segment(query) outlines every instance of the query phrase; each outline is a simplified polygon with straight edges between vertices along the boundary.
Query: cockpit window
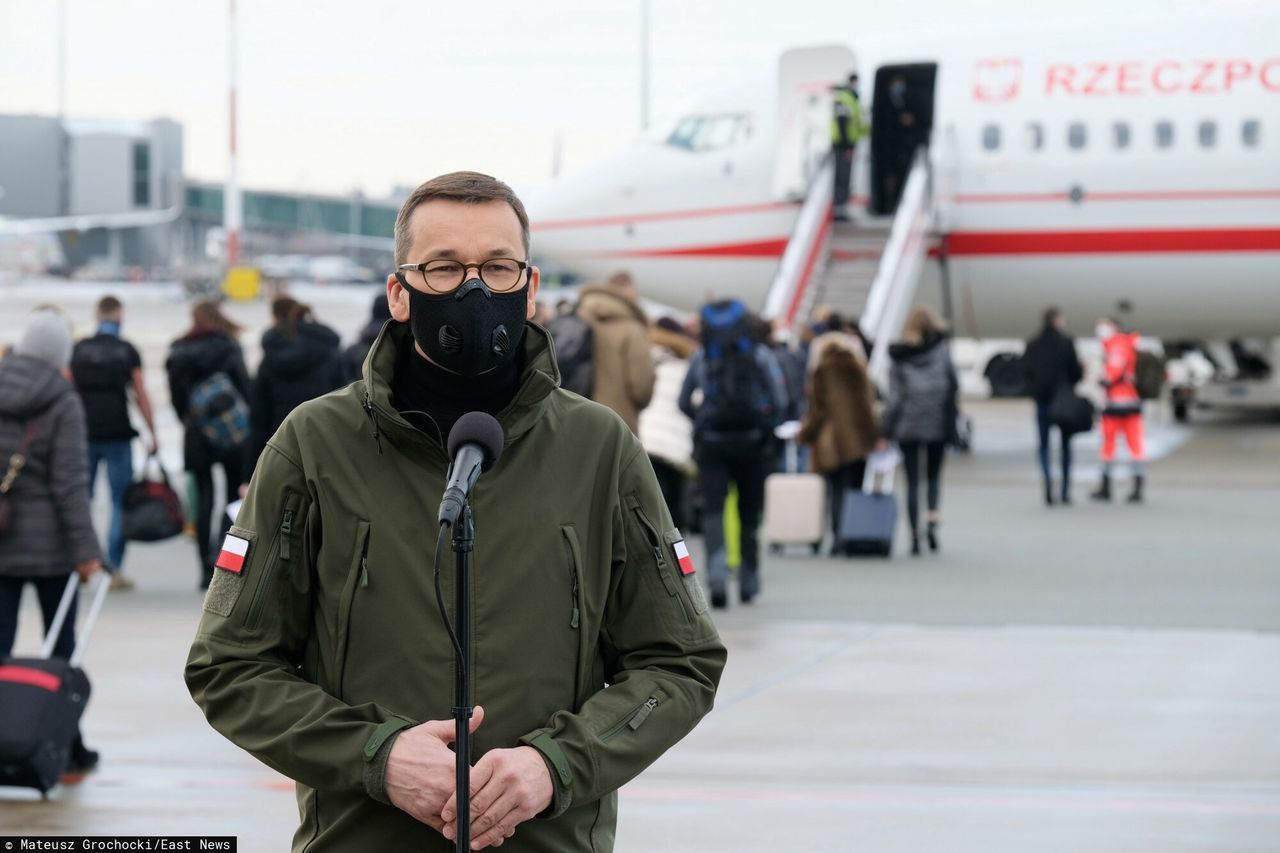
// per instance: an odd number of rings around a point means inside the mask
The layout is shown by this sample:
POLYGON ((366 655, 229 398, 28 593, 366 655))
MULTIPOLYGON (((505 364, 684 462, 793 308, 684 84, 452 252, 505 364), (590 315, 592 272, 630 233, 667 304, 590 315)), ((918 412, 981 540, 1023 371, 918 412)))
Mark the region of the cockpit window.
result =
POLYGON ((692 151, 709 151, 730 147, 746 139, 751 131, 749 116, 730 114, 728 115, 703 115, 687 116, 681 119, 666 140, 668 145, 692 151))

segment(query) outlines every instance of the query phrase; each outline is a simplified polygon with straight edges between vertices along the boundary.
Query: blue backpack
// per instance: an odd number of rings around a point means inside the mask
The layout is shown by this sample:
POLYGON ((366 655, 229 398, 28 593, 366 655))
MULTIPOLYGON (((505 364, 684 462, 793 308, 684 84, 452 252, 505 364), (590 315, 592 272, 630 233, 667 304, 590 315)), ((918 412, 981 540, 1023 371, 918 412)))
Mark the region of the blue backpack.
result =
POLYGON ((225 372, 220 371, 197 383, 191 390, 189 398, 189 424, 197 429, 214 449, 221 452, 230 452, 242 447, 248 438, 250 430, 249 408, 243 397, 225 372))
POLYGON ((768 389, 768 380, 757 356, 751 316, 741 301, 727 300, 706 305, 701 312, 701 330, 703 349, 703 402, 698 419, 705 428, 715 432, 743 432, 772 428, 774 417, 772 397, 768 389))

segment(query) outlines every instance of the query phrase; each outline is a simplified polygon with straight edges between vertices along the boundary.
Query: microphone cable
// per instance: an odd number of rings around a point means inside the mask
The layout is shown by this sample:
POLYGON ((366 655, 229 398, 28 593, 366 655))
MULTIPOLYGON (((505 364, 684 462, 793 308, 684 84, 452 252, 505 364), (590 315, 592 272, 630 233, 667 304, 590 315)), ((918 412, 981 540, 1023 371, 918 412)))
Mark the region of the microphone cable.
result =
POLYGON ((464 672, 467 664, 462 647, 453 625, 449 617, 443 600, 441 578, 441 561, 452 525, 447 521, 442 521, 440 525, 433 570, 434 580, 434 589, 441 618, 452 643, 460 665, 464 672))

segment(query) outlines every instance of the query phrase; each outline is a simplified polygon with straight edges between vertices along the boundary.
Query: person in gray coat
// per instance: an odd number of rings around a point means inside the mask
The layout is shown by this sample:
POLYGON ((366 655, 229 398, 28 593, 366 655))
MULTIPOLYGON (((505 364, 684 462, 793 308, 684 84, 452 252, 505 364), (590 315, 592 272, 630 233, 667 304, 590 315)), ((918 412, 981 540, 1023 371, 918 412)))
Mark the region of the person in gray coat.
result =
POLYGON ((927 479, 927 538, 931 552, 940 549, 938 533, 941 471, 947 445, 954 437, 957 414, 958 379, 951 359, 947 334, 941 320, 926 306, 916 306, 908 318, 902 341, 890 346, 891 363, 889 396, 882 418, 882 449, 890 439, 897 442, 902 452, 907 482, 907 506, 912 536, 912 555, 920 555, 919 488, 921 451, 925 456, 927 479))
MULTIPOLYGON (((22 590, 29 583, 35 587, 47 631, 73 569, 84 581, 101 569, 101 552, 90 518, 86 419, 82 402, 67 377, 72 345, 71 328, 59 311, 38 308, 29 318, 15 347, 0 363, 0 458, 5 464, 0 477, 15 470, 9 462, 13 454, 22 454, 30 433, 24 464, 11 481, 12 516, 7 531, 0 536, 0 659, 12 654, 22 590)), ((98 753, 87 749, 77 733, 67 774, 83 774, 97 765, 98 753)), ((75 601, 54 646, 54 656, 70 658, 74 647, 75 601)))

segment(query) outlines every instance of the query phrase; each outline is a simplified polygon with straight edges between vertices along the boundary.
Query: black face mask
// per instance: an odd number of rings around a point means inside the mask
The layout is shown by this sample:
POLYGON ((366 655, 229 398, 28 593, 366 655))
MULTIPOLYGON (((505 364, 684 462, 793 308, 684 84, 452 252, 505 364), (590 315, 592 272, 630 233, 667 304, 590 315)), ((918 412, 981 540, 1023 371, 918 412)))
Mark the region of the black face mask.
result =
POLYGON ((419 291, 409 285, 398 273, 397 277, 410 295, 410 325, 412 334, 420 349, 438 366, 464 377, 474 377, 491 372, 513 360, 524 336, 527 309, 527 286, 505 293, 492 293, 478 277, 469 279, 453 293, 433 294, 419 291))

